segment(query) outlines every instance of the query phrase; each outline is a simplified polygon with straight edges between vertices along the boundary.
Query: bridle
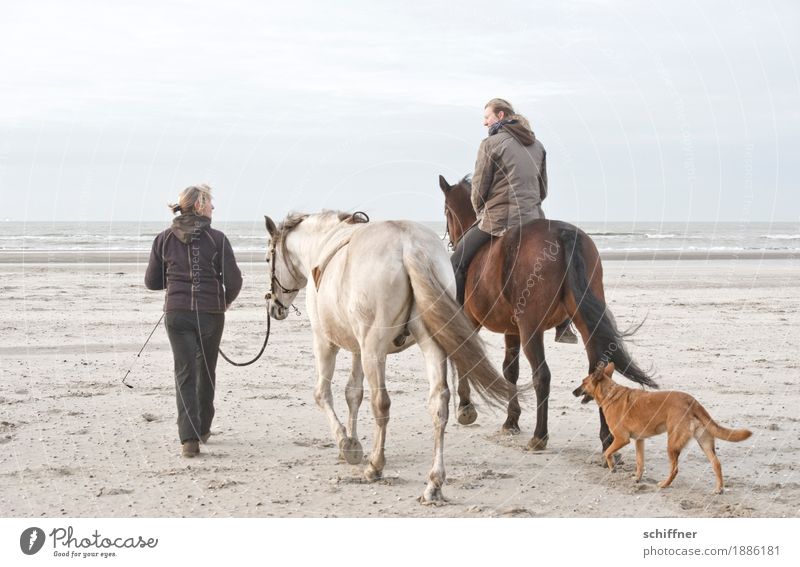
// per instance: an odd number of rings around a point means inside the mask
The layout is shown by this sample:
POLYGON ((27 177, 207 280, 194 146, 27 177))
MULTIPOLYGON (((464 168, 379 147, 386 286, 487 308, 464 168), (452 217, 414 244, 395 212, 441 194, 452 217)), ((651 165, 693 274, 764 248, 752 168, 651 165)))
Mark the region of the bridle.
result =
POLYGON ((275 284, 283 293, 288 294, 299 292, 301 288, 292 289, 285 287, 279 280, 275 273, 275 263, 276 245, 273 243, 270 248, 269 254, 270 274, 270 285, 269 289, 265 295, 265 299, 268 303, 271 300, 275 302, 278 306, 287 311, 294 306, 290 304, 289 306, 284 305, 276 296, 275 291, 275 284))
POLYGON ((466 231, 454 242, 450 233, 449 227, 450 223, 450 216, 453 214, 448 207, 445 203, 444 212, 446 220, 446 226, 445 233, 442 238, 442 240, 447 239, 448 244, 447 245, 448 251, 454 252, 456 247, 460 241, 463 237, 466 231))
POLYGON ((442 241, 447 240, 447 249, 449 252, 453 252, 455 248, 450 234, 449 229, 448 209, 446 205, 445 206, 444 212, 446 220, 445 232, 441 238, 442 241))

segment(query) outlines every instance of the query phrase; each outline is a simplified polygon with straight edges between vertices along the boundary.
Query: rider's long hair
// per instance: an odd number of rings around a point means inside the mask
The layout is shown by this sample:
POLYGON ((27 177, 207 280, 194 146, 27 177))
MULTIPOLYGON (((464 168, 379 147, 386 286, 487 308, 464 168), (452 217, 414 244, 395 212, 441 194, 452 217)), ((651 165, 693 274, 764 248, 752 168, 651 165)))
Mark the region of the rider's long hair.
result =
POLYGON ((487 102, 484 108, 491 108, 495 115, 501 111, 504 113, 504 119, 512 120, 516 120, 522 124, 526 129, 531 130, 530 124, 527 118, 515 112, 511 103, 504 99, 498 98, 494 98, 487 102))

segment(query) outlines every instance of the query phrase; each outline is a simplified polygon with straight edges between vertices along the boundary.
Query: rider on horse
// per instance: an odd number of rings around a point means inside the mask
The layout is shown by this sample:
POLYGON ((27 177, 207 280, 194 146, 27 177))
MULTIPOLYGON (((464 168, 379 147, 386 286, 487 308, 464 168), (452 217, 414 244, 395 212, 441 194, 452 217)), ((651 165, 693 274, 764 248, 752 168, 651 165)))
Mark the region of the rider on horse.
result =
MULTIPOLYGON (((451 259, 456 277, 458 301, 463 305, 467 270, 471 261, 480 248, 494 237, 502 236, 510 227, 521 225, 535 219, 546 218, 540 204, 547 195, 546 152, 543 145, 534 135, 526 118, 515 113, 510 103, 502 99, 494 98, 485 105, 484 124, 488 129, 488 136, 481 142, 472 179, 472 203, 477 215, 477 222, 467 230, 456 246, 451 259)), ((574 343, 578 340, 566 320, 556 328, 556 341, 574 343)))

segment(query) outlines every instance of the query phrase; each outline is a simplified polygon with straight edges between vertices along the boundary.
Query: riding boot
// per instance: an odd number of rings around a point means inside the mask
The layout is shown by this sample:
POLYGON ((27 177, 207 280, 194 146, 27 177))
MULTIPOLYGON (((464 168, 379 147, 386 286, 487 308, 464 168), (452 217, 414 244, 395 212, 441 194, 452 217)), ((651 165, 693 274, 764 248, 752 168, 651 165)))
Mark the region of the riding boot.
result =
POLYGON ((456 298, 459 305, 464 306, 465 296, 465 287, 466 275, 463 270, 456 270, 455 274, 456 286, 456 298))
POLYGON ((571 320, 568 318, 556 327, 556 331, 555 342, 571 344, 578 344, 578 339, 571 327, 571 320))

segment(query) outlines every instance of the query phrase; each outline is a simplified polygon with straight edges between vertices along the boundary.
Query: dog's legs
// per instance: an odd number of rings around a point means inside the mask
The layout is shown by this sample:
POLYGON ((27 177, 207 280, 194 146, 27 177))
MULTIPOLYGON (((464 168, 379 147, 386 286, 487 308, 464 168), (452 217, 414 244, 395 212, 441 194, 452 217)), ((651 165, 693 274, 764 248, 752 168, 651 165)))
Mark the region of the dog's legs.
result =
POLYGON ((627 432, 622 432, 618 431, 613 433, 613 441, 609 447, 604 451, 604 455, 608 467, 611 472, 614 472, 614 454, 620 449, 628 444, 630 440, 627 432))
MULTIPOLYGON (((600 428, 600 436, 603 453, 610 447, 614 440, 613 434, 611 432, 608 425, 602 408, 599 408, 600 428)), ((614 462, 616 466, 624 462, 620 454, 614 454, 614 462)))
POLYGON ((636 447, 636 471, 634 477, 635 481, 638 482, 641 480, 643 474, 644 466, 644 453, 645 449, 644 444, 644 439, 636 439, 635 445, 636 447))
POLYGON ((672 483, 678 472, 678 461, 680 453, 691 437, 691 433, 687 431, 676 432, 668 431, 668 456, 670 460, 671 469, 667 478, 658 484, 659 488, 666 488, 672 483))
POLYGON ((720 461, 716 455, 715 448, 715 438, 709 433, 704 431, 702 435, 697 438, 698 443, 710 462, 716 476, 716 482, 715 493, 720 494, 723 492, 724 488, 720 461))

